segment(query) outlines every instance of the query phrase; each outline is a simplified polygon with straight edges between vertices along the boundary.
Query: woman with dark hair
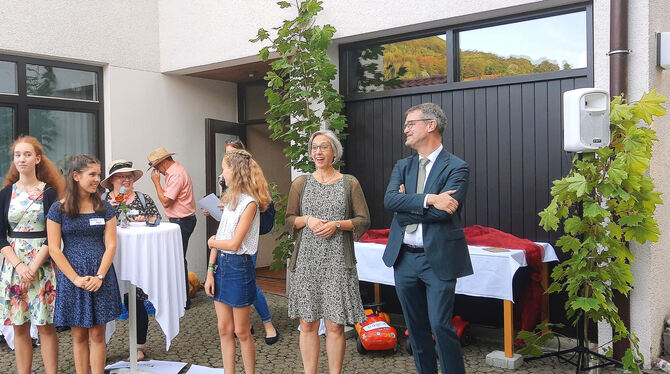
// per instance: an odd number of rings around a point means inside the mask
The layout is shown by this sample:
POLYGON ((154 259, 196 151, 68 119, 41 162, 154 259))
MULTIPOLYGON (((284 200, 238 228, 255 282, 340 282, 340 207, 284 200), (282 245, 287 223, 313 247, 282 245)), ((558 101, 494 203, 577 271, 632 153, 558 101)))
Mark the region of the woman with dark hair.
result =
POLYGON ((47 226, 49 253, 58 267, 58 288, 54 319, 57 326, 71 326, 76 374, 84 374, 89 372, 89 365, 93 374, 103 374, 106 356, 105 331, 105 324, 121 315, 121 304, 117 280, 112 262, 116 251, 116 216, 114 208, 108 203, 102 201, 97 189, 100 182, 101 167, 98 160, 88 155, 77 155, 72 157, 70 166, 66 179, 66 186, 63 200, 53 204, 48 214, 47 226), (65 244, 61 252, 61 238, 65 244))
POLYGON ((31 323, 38 327, 41 344, 41 350, 45 373, 56 373, 58 369, 58 342, 54 323, 54 304, 56 281, 56 272, 50 259, 46 239, 46 213, 62 191, 64 184, 63 177, 58 170, 44 154, 42 146, 34 137, 21 136, 11 146, 13 160, 0 193, 0 252, 5 258, 0 275, 0 324, 13 325, 16 363, 18 374, 31 373, 33 350, 30 334, 31 323))

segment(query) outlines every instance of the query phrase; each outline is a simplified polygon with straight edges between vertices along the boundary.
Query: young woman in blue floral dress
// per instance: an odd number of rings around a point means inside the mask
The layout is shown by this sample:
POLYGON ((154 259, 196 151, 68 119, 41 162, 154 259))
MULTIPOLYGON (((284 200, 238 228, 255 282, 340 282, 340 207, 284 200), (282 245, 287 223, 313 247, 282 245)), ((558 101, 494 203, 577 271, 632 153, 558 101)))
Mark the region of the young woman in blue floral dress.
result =
POLYGON ((76 374, 88 374, 90 365, 92 374, 103 374, 106 356, 105 329, 106 323, 117 318, 121 312, 121 303, 117 280, 112 262, 116 251, 116 217, 114 208, 108 202, 103 202, 97 190, 100 182, 101 167, 99 161, 89 155, 74 155, 66 179, 66 186, 63 199, 53 204, 47 216, 47 226, 49 253, 58 267, 58 289, 56 300, 54 319, 56 326, 71 326, 76 374), (61 238, 63 242, 63 249, 61 252, 61 238))
POLYGON ((63 176, 44 154, 41 144, 33 137, 25 136, 17 139, 11 146, 13 160, 0 193, 0 251, 5 258, 0 275, 0 321, 5 325, 13 325, 16 363, 18 374, 31 373, 33 350, 30 334, 30 324, 37 326, 39 332, 44 369, 47 374, 56 373, 58 369, 58 342, 54 325, 54 304, 56 284, 56 272, 49 256, 46 240, 46 213, 64 187, 63 176))

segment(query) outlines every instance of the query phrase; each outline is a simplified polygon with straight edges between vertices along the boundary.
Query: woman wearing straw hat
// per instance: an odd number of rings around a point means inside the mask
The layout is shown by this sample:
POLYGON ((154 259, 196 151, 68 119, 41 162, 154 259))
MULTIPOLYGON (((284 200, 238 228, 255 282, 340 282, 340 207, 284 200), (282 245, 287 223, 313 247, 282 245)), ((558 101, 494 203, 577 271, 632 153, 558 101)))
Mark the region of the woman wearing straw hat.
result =
MULTIPOLYGON (((101 183, 101 186, 109 190, 109 193, 103 194, 102 198, 110 203, 116 210, 117 220, 121 212, 118 208, 117 196, 121 193, 122 188, 126 188, 123 194, 127 207, 131 210, 136 210, 138 213, 136 221, 146 221, 152 224, 157 224, 161 216, 153 200, 147 195, 133 189, 135 181, 142 177, 143 172, 132 167, 133 163, 126 160, 115 160, 109 166, 107 176, 101 183)), ((138 307, 136 315, 138 360, 145 360, 147 356, 146 353, 146 340, 148 328, 148 315, 143 303, 149 297, 138 287, 136 297, 138 307)), ((128 306, 128 294, 124 294, 124 303, 128 306)))

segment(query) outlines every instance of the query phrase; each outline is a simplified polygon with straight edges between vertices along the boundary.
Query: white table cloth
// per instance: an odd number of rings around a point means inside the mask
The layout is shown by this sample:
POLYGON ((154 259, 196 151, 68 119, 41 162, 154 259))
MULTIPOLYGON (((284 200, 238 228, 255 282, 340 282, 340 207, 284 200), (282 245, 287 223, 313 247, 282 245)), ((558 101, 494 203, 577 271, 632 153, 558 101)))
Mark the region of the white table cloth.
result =
MULTIPOLYGON (((509 252, 489 252, 478 246, 468 246, 474 274, 457 280, 456 293, 465 295, 494 298, 513 301, 513 292, 512 283, 513 277, 518 268, 527 266, 525 254, 522 250, 509 250, 509 252)), ((387 267, 381 259, 386 245, 373 243, 354 242, 359 280, 389 285, 394 285, 393 268, 387 267)), ((536 243, 544 248, 544 255, 543 262, 558 261, 554 248, 548 243, 536 243)))
POLYGON ((184 314, 184 308, 186 303, 184 263, 180 226, 173 223, 162 223, 156 227, 143 226, 139 227, 117 228, 117 246, 114 264, 121 294, 128 292, 129 282, 142 289, 148 296, 149 301, 154 305, 156 311, 155 318, 166 336, 166 350, 169 349, 171 341, 179 332, 179 320, 184 314))

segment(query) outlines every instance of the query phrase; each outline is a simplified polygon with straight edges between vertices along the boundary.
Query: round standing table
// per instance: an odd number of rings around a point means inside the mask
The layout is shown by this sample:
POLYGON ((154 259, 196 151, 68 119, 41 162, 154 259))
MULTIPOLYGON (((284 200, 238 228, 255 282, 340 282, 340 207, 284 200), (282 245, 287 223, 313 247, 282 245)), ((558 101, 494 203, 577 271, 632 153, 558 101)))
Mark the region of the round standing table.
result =
POLYGON ((114 264, 121 294, 129 293, 129 327, 130 371, 116 371, 119 372, 141 373, 137 368, 136 303, 136 287, 140 288, 148 295, 148 299, 154 306, 156 311, 155 318, 165 335, 166 339, 166 350, 168 350, 172 339, 179 333, 179 320, 184 314, 184 309, 186 302, 185 288, 184 261, 180 227, 175 223, 162 223, 157 227, 144 226, 133 226, 126 228, 117 227, 117 244, 114 264))

